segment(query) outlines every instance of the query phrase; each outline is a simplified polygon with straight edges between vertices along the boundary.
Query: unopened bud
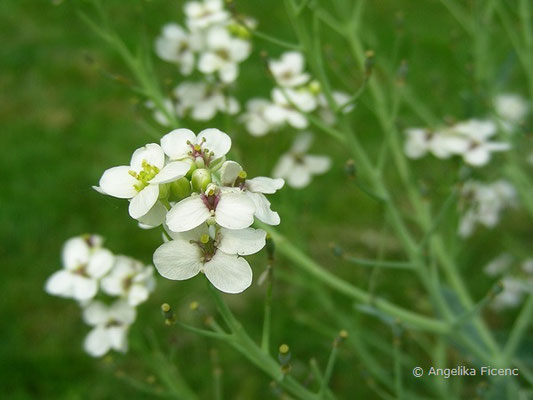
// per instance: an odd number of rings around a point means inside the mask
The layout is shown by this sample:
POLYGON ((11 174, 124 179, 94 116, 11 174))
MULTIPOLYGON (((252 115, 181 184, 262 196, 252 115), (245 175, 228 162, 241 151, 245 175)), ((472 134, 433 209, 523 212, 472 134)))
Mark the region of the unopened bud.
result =
POLYGON ((161 305, 161 310, 163 315, 165 319, 165 324, 167 325, 171 325, 174 323, 175 319, 174 314, 172 311, 171 306, 167 303, 165 303, 161 305))
POLYGON ((315 80, 314 80, 309 83, 309 89, 312 94, 317 95, 321 92, 321 86, 319 82, 315 80))
POLYGON ((189 305, 190 310, 194 311, 198 310, 199 306, 199 303, 196 301, 192 301, 189 305))
POLYGON ((286 366, 290 364, 291 359, 291 355, 289 346, 287 344, 283 344, 279 347, 278 354, 278 359, 280 363, 282 366, 286 366))
POLYGON ((170 194, 171 200, 176 201, 182 200, 187 197, 191 194, 191 186, 189 180, 185 177, 183 177, 173 182, 169 186, 170 190, 170 194))
POLYGON ((354 160, 350 159, 345 164, 344 170, 348 178, 353 179, 355 179, 357 174, 357 171, 354 160))
POLYGON ((375 62, 375 53, 373 50, 369 50, 365 52, 365 65, 364 63, 366 79, 367 78, 369 78, 372 72, 375 62))
POLYGON ((159 185, 159 194, 158 199, 164 199, 168 198, 169 194, 169 185, 163 184, 161 185, 159 185))
POLYGON ((334 341, 333 345, 336 347, 346 340, 348 337, 348 332, 344 329, 340 331, 334 341))
POLYGON ((209 184, 210 184, 212 179, 211 174, 206 168, 201 168, 194 171, 191 178, 192 186, 193 190, 197 192, 204 192, 209 184))

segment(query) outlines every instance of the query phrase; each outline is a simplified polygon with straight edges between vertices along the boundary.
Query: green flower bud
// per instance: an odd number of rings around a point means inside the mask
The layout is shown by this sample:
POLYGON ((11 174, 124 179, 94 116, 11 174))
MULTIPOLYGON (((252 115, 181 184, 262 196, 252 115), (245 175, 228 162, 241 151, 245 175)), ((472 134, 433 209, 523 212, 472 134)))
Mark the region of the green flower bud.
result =
POLYGON ((192 174, 197 168, 197 167, 194 161, 190 160, 191 164, 190 168, 186 175, 186 177, 190 179, 192 175, 192 174))
POLYGON ((183 199, 187 197, 191 194, 191 186, 189 180, 185 177, 183 177, 178 180, 170 184, 170 193, 172 201, 178 201, 183 199))
POLYGON ((158 199, 165 199, 168 197, 169 193, 169 185, 167 184, 161 184, 163 185, 159 185, 159 194, 158 199))
POLYGON ((205 166, 205 162, 203 158, 197 157, 194 162, 197 168, 204 168, 205 166))
POLYGON ((222 165, 226 160, 226 157, 224 156, 222 157, 220 157, 209 164, 209 169, 214 172, 218 170, 219 170, 222 165))
POLYGON ((191 179, 193 190, 197 192, 204 192, 209 184, 212 180, 211 173, 207 169, 203 168, 199 168, 194 171, 192 175, 192 179, 191 179))

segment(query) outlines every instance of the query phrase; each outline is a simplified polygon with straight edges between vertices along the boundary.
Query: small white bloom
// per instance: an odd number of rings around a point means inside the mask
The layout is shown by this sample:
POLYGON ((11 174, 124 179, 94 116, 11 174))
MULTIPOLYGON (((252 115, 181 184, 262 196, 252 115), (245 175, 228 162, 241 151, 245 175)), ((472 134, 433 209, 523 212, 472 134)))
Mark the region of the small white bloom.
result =
POLYGON ((182 128, 171 131, 161 139, 161 145, 164 152, 171 160, 181 160, 185 159, 196 160, 203 160, 204 165, 209 166, 213 161, 225 156, 231 148, 231 138, 225 133, 215 128, 211 128, 203 130, 196 136, 191 130, 182 128))
POLYGON ((175 88, 174 93, 178 101, 176 107, 177 114, 181 117, 188 115, 195 120, 204 121, 212 119, 218 112, 226 113, 232 115, 238 113, 240 109, 240 105, 234 97, 225 95, 222 88, 216 85, 210 85, 204 82, 183 82, 175 88))
POLYGON ((525 260, 524 260, 521 266, 522 271, 529 275, 533 275, 533 259, 527 259, 525 260))
POLYGON ((155 46, 156 54, 162 59, 166 61, 178 64, 180 67, 180 72, 184 75, 189 75, 194 69, 195 58, 194 51, 197 50, 200 44, 198 37, 186 31, 179 25, 171 22, 163 27, 161 35, 156 39, 155 46))
POLYGON ((500 275, 509 270, 509 268, 513 261, 513 257, 508 253, 502 253, 497 257, 489 262, 484 268, 484 271, 486 275, 493 277, 500 275))
POLYGON ((277 212, 272 211, 270 207, 271 203, 265 196, 265 194, 272 194, 283 187, 284 183, 284 179, 274 179, 267 177, 256 177, 251 179, 247 179, 246 174, 238 163, 231 161, 226 161, 221 168, 221 184, 228 187, 237 187, 248 196, 255 206, 255 216, 261 221, 270 225, 278 225, 280 222, 280 218, 277 212))
POLYGON ((91 303, 84 309, 83 318, 86 323, 94 327, 87 336, 84 343, 84 348, 87 353, 94 357, 100 357, 106 354, 111 349, 121 352, 126 352, 128 347, 127 335, 129 327, 135 320, 136 316, 136 310, 126 302, 122 300, 118 300, 109 307, 99 301, 95 301, 91 303))
POLYGON ((436 132, 420 128, 410 128, 405 131, 407 135, 407 139, 404 146, 404 151, 409 158, 416 159, 423 157, 429 152, 438 158, 445 159, 455 154, 459 154, 467 149, 467 140, 451 134, 445 131, 436 131, 436 132))
POLYGON ((313 137, 308 133, 303 133, 297 136, 289 152, 281 156, 273 171, 273 176, 277 178, 282 178, 286 180, 288 185, 295 188, 303 188, 309 184, 313 175, 325 173, 330 167, 331 163, 330 158, 326 156, 312 155, 305 154, 311 145, 313 137))
POLYGON ((210 282, 218 289, 227 293, 240 293, 250 286, 252 279, 252 271, 247 261, 242 256, 253 254, 261 250, 265 244, 266 233, 262 230, 250 228, 239 230, 231 230, 220 228, 214 235, 210 235, 207 225, 203 225, 191 231, 177 234, 169 232, 173 240, 163 244, 155 251, 153 259, 155 267, 163 277, 173 280, 184 280, 192 278, 200 272, 204 273, 210 282))
POLYGON ((73 298, 81 302, 90 300, 97 294, 99 281, 112 267, 114 258, 110 251, 101 247, 102 239, 98 236, 93 235, 72 238, 67 241, 64 246, 62 252, 62 259, 63 269, 54 273, 47 281, 44 289, 50 294, 63 297, 73 298))
POLYGON ((255 206, 248 196, 241 192, 229 191, 222 191, 213 184, 209 184, 205 192, 198 195, 193 195, 175 204, 168 213, 166 219, 166 223, 169 229, 174 232, 184 232, 195 228, 207 221, 214 222, 223 227, 229 229, 243 229, 248 227, 253 223, 255 210, 255 206))
POLYGON ((283 87, 293 87, 300 86, 308 82, 310 75, 304 72, 305 64, 304 56, 300 52, 291 51, 283 54, 279 60, 269 60, 268 65, 271 72, 278 84, 283 87))
MULTIPOLYGON (((163 126, 168 127, 170 123, 167 116, 160 109, 156 108, 155 103, 150 100, 146 102, 145 101, 145 105, 148 109, 153 110, 153 117, 156 122, 163 126)), ((166 110, 169 114, 174 114, 174 105, 170 99, 165 99, 163 103, 166 110)))
POLYGON ((491 304, 492 308, 498 311, 509 308, 513 308, 517 306, 522 302, 524 295, 524 286, 521 280, 517 278, 509 276, 502 279, 503 291, 498 294, 494 299, 491 304))
POLYGON ((252 50, 249 42, 245 40, 231 36, 227 29, 223 27, 214 27, 207 33, 206 44, 206 49, 200 57, 198 65, 198 70, 205 74, 219 73, 218 74, 222 82, 229 83, 233 82, 237 78, 238 72, 238 64, 246 59, 252 50))
POLYGON ((190 170, 190 163, 178 161, 171 162, 165 165, 165 155, 161 147, 157 144, 151 143, 136 150, 133 154, 129 166, 120 166, 111 168, 105 171, 99 182, 99 188, 104 194, 119 198, 131 199, 129 207, 129 213, 132 218, 138 219, 147 214, 157 202, 160 192, 159 185, 168 183, 181 178, 190 170))
POLYGON ((494 98, 494 105, 496 113, 503 121, 512 124, 518 124, 522 122, 529 111, 529 103, 522 97, 515 94, 500 94, 494 98))
POLYGON ((155 286, 155 281, 153 277, 153 266, 144 266, 141 262, 129 257, 117 255, 113 267, 110 273, 102 279, 101 284, 102 290, 106 293, 112 296, 118 296, 122 297, 127 301, 129 305, 135 307, 148 299, 149 295, 153 290, 155 286))
POLYGON ((248 101, 246 105, 246 112, 239 118, 245 125, 248 132, 254 136, 263 136, 272 130, 277 128, 279 124, 275 124, 270 121, 265 114, 267 108, 273 104, 270 101, 260 98, 256 98, 248 101))
MULTIPOLYGON (((318 97, 319 113, 320 117, 325 123, 329 125, 333 125, 336 121, 336 116, 330 108, 326 96, 321 92, 318 97)), ((332 95, 335 102, 338 107, 342 107, 345 106, 342 111, 345 115, 350 112, 354 109, 354 104, 346 105, 351 98, 348 94, 338 91, 333 91, 332 95)))
POLYGON ((297 89, 286 89, 274 88, 272 92, 272 97, 273 103, 267 106, 264 112, 265 117, 271 124, 280 125, 287 123, 293 127, 299 129, 307 128, 308 124, 307 119, 303 113, 308 113, 314 111, 317 105, 317 101, 314 95, 307 88, 297 89))
POLYGON ((187 19, 187 25, 192 31, 203 30, 211 26, 216 25, 224 24, 229 21, 230 15, 224 8, 223 0, 205 0, 203 1, 192 1, 185 4, 184 9, 187 19))

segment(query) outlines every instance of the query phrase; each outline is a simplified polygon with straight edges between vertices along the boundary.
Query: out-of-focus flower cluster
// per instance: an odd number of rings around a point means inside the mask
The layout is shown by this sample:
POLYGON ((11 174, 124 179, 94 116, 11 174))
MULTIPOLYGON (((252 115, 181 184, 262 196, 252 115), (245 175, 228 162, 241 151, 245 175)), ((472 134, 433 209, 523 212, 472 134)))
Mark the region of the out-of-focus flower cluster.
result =
POLYGON ((84 343, 84 348, 91 356, 98 357, 102 356, 111 350, 126 352, 128 347, 127 335, 130 326, 136 319, 136 306, 146 301, 155 286, 152 266, 146 266, 139 261, 123 255, 115 255, 103 246, 103 239, 97 235, 83 235, 68 240, 64 245, 62 253, 63 268, 50 276, 46 283, 45 288, 49 294, 77 300, 83 310, 83 320, 93 328, 87 336, 84 343))
POLYGON ((485 274, 491 277, 497 277, 501 280, 502 290, 494 298, 491 303, 491 307, 495 310, 498 311, 519 306, 522 302, 527 294, 533 293, 533 259, 527 259, 518 264, 512 256, 507 253, 503 253, 487 264, 484 269, 485 274))
POLYGON ((517 196, 514 187, 508 182, 504 180, 500 180, 489 184, 473 181, 466 182, 461 191, 462 203, 461 201, 462 215, 459 224, 459 236, 466 237, 471 236, 477 225, 482 225, 488 228, 494 228, 498 223, 500 219, 500 215, 504 209, 511 207, 515 207, 517 203, 517 196))
POLYGON ((97 188, 99 192, 115 197, 129 199, 129 215, 146 228, 164 225, 167 241, 154 252, 154 265, 162 276, 175 280, 186 280, 202 272, 217 289, 229 293, 240 293, 252 283, 252 269, 243 257, 257 252, 265 246, 266 234, 263 230, 250 228, 255 218, 267 224, 276 225, 280 223, 280 216, 270 208, 271 204, 264 194, 273 194, 284 185, 284 180, 265 177, 250 178, 239 164, 225 158, 231 147, 231 139, 227 134, 217 129, 205 129, 197 135, 188 129, 176 129, 165 135, 159 144, 152 143, 134 151, 130 165, 111 168, 105 171, 97 188))
POLYGON ((414 159, 422 158, 429 153, 438 158, 446 159, 456 155, 463 158, 464 162, 474 167, 481 167, 486 165, 490 162, 492 153, 506 151, 511 148, 508 139, 500 135, 501 139, 495 140, 499 133, 510 133, 516 130, 524 120, 529 110, 529 104, 519 96, 509 94, 497 96, 494 101, 495 117, 490 119, 472 119, 433 130, 424 128, 410 128, 406 130, 407 137, 404 148, 407 156, 414 159))

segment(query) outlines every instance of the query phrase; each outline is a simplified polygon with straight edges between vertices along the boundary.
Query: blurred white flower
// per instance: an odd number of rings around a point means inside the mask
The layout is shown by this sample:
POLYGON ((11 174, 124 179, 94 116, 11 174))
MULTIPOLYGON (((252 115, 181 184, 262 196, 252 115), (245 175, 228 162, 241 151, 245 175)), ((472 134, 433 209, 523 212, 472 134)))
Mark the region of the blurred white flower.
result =
POLYGON ((195 62, 195 56, 194 52, 198 50, 200 46, 200 38, 196 35, 189 33, 179 25, 174 23, 163 26, 161 35, 156 39, 155 46, 156 54, 162 59, 166 61, 178 64, 180 67, 180 72, 184 75, 188 75, 193 71, 195 62))
POLYGON ((533 277, 533 259, 528 259, 524 260, 521 266, 522 271, 529 275, 532 275, 533 277))
POLYGON ((214 85, 210 85, 205 82, 183 82, 175 88, 174 93, 178 101, 176 108, 178 116, 183 117, 190 113, 191 118, 202 121, 210 120, 219 112, 225 113, 233 115, 239 112, 240 106, 238 102, 234 97, 225 95, 221 87, 214 85))
POLYGON ((509 268, 513 261, 513 257, 508 253, 502 253, 497 257, 489 262, 484 268, 484 271, 486 275, 493 277, 500 275, 509 270, 509 268))
POLYGON ((309 184, 313 175, 325 173, 330 168, 331 162, 329 156, 311 155, 306 154, 311 145, 313 138, 310 133, 303 133, 297 136, 289 152, 282 155, 273 170, 273 176, 277 178, 284 178, 288 185, 294 188, 303 188, 309 184))
POLYGON ((265 107, 264 113, 266 120, 275 125, 280 125, 287 123, 293 127, 299 129, 307 128, 308 124, 307 119, 303 113, 308 113, 314 111, 317 105, 317 101, 314 95, 307 88, 297 89, 286 89, 274 88, 272 92, 272 97, 273 103, 265 107))
POLYGON ((205 74, 210 74, 217 73, 222 82, 229 83, 233 82, 237 77, 239 68, 238 64, 246 59, 249 55, 251 51, 250 43, 246 40, 231 36, 226 27, 214 27, 209 30, 206 39, 206 47, 200 57, 198 64, 198 70, 205 74))
POLYGON ((410 128, 405 131, 407 139, 404 146, 404 151, 409 158, 416 159, 423 157, 429 152, 435 156, 442 159, 448 158, 454 154, 458 154, 466 148, 466 141, 463 139, 447 133, 438 131, 436 132, 420 128, 410 128))
POLYGON ((166 217, 166 223, 169 229, 174 232, 184 232, 195 228, 201 225, 205 222, 216 223, 221 226, 228 229, 243 229, 249 227, 253 222, 255 210, 255 205, 245 193, 230 191, 224 191, 213 184, 209 184, 205 192, 198 195, 193 195, 180 201, 171 208, 166 217))
POLYGON ((181 160, 185 159, 198 160, 202 160, 205 165, 209 166, 211 162, 225 156, 231 148, 231 139, 226 133, 214 128, 204 129, 197 136, 189 129, 182 128, 176 129, 163 136, 161 140, 161 145, 164 152, 171 160, 181 160))
POLYGON ((503 278, 501 282, 503 286, 503 290, 494 298, 491 304, 492 308, 498 311, 509 308, 513 308, 517 306, 522 302, 524 295, 524 286, 521 279, 509 276, 503 278))
POLYGON ((269 60, 268 64, 269 69, 278 85, 285 87, 295 87, 300 86, 308 82, 310 78, 309 74, 304 72, 305 64, 304 56, 298 52, 293 51, 282 54, 279 60, 269 60))
POLYGON ((204 273, 209 281, 218 289, 227 293, 240 293, 250 286, 252 279, 252 271, 247 261, 242 256, 253 254, 261 250, 265 244, 266 233, 262 230, 250 228, 239 230, 230 230, 222 228, 210 236, 208 226, 204 224, 191 231, 180 233, 169 232, 173 240, 163 244, 155 251, 153 259, 155 267, 163 277, 173 280, 184 280, 194 277, 200 272, 204 273))
POLYGON ((284 179, 274 179, 267 177, 256 177, 251 179, 247 179, 247 175, 239 164, 233 161, 226 161, 222 166, 220 176, 221 184, 228 187, 237 187, 247 195, 250 200, 255 204, 255 211, 254 215, 261 221, 270 225, 278 225, 280 222, 280 218, 277 212, 272 211, 270 207, 271 205, 270 201, 266 198, 265 194, 272 194, 283 187, 284 183, 284 179))
POLYGON ((216 25, 224 24, 229 21, 230 15, 224 8, 224 4, 222 0, 206 0, 202 1, 195 1, 187 2, 184 7, 184 11, 187 18, 187 25, 192 31, 199 30, 203 30, 211 26, 216 25))
MULTIPOLYGON (((170 123, 167 116, 159 109, 158 109, 153 101, 150 100, 145 102, 145 105, 148 109, 153 110, 153 116, 154 120, 164 127, 169 127, 170 123)), ((170 99, 164 99, 163 105, 169 114, 174 114, 174 105, 170 99)))
POLYGON ((190 170, 190 163, 178 161, 171 162, 165 165, 165 154, 158 144, 151 143, 136 150, 133 154, 129 166, 120 166, 111 168, 105 171, 99 182, 99 191, 114 197, 130 199, 129 212, 131 217, 137 219, 142 217, 148 213, 156 203, 160 194, 160 185, 174 181, 184 176, 190 170))
POLYGON ((529 111, 529 103, 522 97, 515 94, 500 94, 494 98, 494 105, 496 113, 504 122, 512 125, 521 124, 529 111))
POLYGON ((101 247, 102 240, 99 236, 92 235, 88 236, 82 236, 69 239, 65 244, 62 251, 62 259, 63 269, 54 273, 47 281, 44 289, 50 294, 63 297, 73 298, 81 302, 91 300, 97 294, 99 281, 103 276, 107 274, 112 267, 114 258, 110 251, 101 247))
MULTIPOLYGON (((322 92, 318 96, 319 114, 320 118, 328 125, 333 125, 336 121, 336 116, 330 108, 326 97, 322 92)), ((351 112, 354 108, 354 104, 346 105, 351 98, 348 94, 338 91, 333 91, 332 95, 335 102, 338 107, 342 107, 345 106, 342 111, 345 114, 351 112)))
POLYGON ((128 347, 128 342, 127 337, 129 326, 135 321, 136 315, 136 310, 126 302, 121 299, 108 306, 98 301, 91 302, 84 310, 83 318, 86 323, 94 327, 87 336, 84 343, 84 348, 87 353, 94 357, 100 357, 104 355, 111 349, 121 352, 126 352, 128 347))
POLYGON ((122 297, 127 301, 129 305, 135 307, 148 299, 149 295, 153 290, 155 286, 155 281, 153 277, 153 266, 146 266, 141 262, 126 256, 117 255, 112 269, 109 274, 102 279, 101 284, 102 290, 109 295, 122 297))
POLYGON ((254 136, 263 136, 272 130, 277 128, 279 125, 271 122, 265 114, 266 110, 272 103, 267 100, 259 98, 249 100, 246 104, 246 112, 241 115, 240 119, 245 125, 248 132, 254 136))

